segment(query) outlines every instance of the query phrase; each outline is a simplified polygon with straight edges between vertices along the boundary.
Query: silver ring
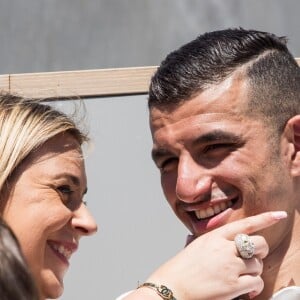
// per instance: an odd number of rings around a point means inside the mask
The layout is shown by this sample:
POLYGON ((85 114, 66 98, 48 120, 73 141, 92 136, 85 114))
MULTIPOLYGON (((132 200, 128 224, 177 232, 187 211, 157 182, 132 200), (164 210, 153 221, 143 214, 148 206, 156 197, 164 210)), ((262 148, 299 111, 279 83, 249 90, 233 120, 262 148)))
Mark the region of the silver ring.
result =
POLYGON ((255 246, 250 237, 246 234, 237 234, 234 240, 236 245, 236 247, 241 257, 245 259, 249 259, 253 257, 255 250, 255 246))

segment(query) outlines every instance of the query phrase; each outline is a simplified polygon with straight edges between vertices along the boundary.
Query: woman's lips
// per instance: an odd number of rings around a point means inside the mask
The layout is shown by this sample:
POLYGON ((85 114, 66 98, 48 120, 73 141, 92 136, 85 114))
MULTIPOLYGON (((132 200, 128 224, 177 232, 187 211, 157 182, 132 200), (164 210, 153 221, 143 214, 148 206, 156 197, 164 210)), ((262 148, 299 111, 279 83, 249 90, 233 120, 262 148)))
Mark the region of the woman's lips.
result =
POLYGON ((65 263, 69 264, 69 259, 70 259, 72 254, 77 250, 77 246, 75 243, 65 242, 59 242, 51 240, 52 241, 48 241, 48 244, 50 247, 60 259, 62 259, 65 263))

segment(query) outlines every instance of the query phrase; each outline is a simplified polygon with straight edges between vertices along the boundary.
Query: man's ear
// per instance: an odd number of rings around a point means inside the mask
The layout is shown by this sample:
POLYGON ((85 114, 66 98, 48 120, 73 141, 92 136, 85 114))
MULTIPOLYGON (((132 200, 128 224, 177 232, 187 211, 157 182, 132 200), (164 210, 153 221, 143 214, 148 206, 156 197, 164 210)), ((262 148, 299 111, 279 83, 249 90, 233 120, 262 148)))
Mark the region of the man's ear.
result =
POLYGON ((294 177, 300 176, 300 115, 296 115, 290 119, 289 120, 286 126, 286 131, 289 142, 293 149, 293 154, 291 158, 291 172, 292 176, 296 176, 294 177))

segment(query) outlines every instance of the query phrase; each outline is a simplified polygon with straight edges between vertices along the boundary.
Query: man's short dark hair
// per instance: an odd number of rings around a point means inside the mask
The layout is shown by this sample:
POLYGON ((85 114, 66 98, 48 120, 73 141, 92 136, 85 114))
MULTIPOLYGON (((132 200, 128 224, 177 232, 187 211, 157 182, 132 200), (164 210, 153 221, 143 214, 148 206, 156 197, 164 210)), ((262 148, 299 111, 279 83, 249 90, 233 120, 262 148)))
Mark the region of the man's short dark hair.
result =
POLYGON ((149 90, 149 98, 148 105, 150 109, 154 107, 167 108, 188 100, 200 93, 211 85, 220 83, 240 67, 246 65, 245 75, 250 85, 249 95, 251 99, 248 104, 247 111, 251 114, 263 116, 264 120, 268 120, 279 132, 284 128, 286 121, 300 112, 300 68, 286 45, 287 41, 285 37, 279 37, 270 33, 253 30, 246 30, 242 28, 235 28, 205 33, 168 55, 152 78, 149 90))

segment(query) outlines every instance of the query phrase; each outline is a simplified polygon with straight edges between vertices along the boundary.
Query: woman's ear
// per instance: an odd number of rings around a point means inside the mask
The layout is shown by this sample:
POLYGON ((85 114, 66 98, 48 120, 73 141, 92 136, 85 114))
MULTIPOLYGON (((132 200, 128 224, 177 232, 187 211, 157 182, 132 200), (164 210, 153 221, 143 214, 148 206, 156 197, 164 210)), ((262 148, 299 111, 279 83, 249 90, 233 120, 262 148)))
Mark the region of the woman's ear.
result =
POLYGON ((300 176, 300 115, 296 115, 290 119, 289 120, 286 127, 289 133, 288 134, 288 138, 290 143, 293 148, 293 152, 291 164, 291 175, 295 177, 300 176))

